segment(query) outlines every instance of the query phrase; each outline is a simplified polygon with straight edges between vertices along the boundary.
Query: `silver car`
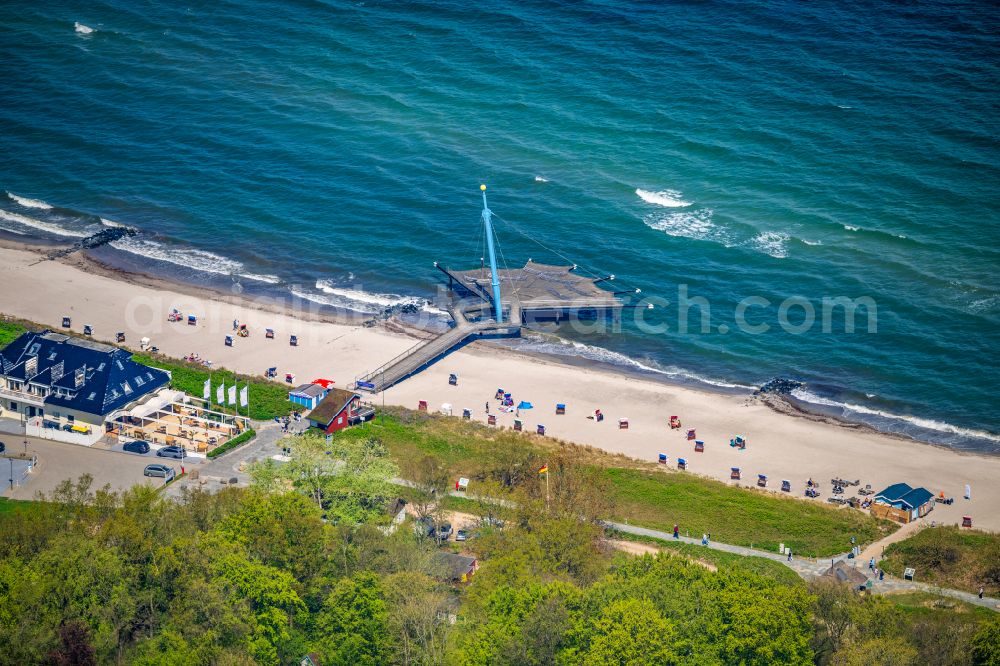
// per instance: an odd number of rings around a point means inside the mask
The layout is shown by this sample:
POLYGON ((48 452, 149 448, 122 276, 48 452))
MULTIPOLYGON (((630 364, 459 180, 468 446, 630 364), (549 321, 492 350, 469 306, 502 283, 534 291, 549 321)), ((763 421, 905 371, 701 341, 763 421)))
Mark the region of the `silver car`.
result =
POLYGON ((156 463, 147 465, 144 470, 144 476, 151 477, 163 477, 166 483, 175 478, 175 473, 174 469, 166 465, 156 463))

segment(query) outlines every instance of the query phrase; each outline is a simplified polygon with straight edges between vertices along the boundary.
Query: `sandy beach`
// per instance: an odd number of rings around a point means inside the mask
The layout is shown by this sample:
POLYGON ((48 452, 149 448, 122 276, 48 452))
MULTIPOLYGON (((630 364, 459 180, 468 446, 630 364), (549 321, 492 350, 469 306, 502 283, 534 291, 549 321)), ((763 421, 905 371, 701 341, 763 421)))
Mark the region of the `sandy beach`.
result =
MULTIPOLYGON (((729 481, 731 466, 743 469, 742 485, 754 484, 759 473, 768 474, 770 490, 777 491, 783 478, 792 481, 793 495, 801 497, 807 477, 823 483, 822 502, 829 496, 831 476, 859 480, 877 490, 891 483, 904 482, 957 498, 952 507, 938 504, 927 520, 956 524, 967 513, 978 528, 1000 531, 1000 457, 966 454, 869 431, 780 413, 750 396, 715 394, 517 354, 477 341, 371 400, 412 408, 425 399, 435 412, 444 402, 452 405, 457 416, 463 408, 472 408, 475 420, 486 422, 484 407, 499 386, 535 406, 520 415, 528 431, 544 423, 548 435, 653 462, 663 452, 674 468, 678 457, 687 458, 689 472, 729 481), (704 453, 696 453, 684 434, 690 426, 706 444, 704 453), (740 452, 727 444, 736 433, 748 438, 749 446, 740 452), (685 428, 672 431, 668 426, 669 415, 679 415, 685 428), (606 415, 602 424, 587 418, 597 408, 606 415), (566 415, 555 415, 556 402, 567 404, 566 415), (459 375, 458 387, 447 385, 450 372, 459 375), (963 500, 965 483, 972 486, 972 500, 963 500), (629 429, 619 430, 618 418, 629 418, 629 429)), ((281 314, 285 303, 252 301, 170 284, 146 277, 128 277, 101 270, 77 256, 64 263, 49 261, 33 265, 39 254, 7 244, 0 251, 0 312, 58 328, 63 316, 71 316, 75 332, 91 324, 96 339, 113 342, 116 331, 126 332, 126 346, 137 348, 140 337, 149 336, 162 353, 179 358, 194 352, 218 366, 261 376, 268 367, 277 366, 280 380, 289 371, 301 382, 328 377, 342 387, 417 343, 415 338, 383 327, 369 327, 312 316, 281 314), (235 319, 249 326, 253 334, 228 348, 223 343, 235 319), (198 326, 166 322, 172 308, 199 316, 198 326), (264 327, 276 330, 275 340, 264 339, 264 327), (299 347, 289 346, 290 334, 298 335, 299 347)), ((510 427, 514 414, 499 414, 498 423, 510 427)))

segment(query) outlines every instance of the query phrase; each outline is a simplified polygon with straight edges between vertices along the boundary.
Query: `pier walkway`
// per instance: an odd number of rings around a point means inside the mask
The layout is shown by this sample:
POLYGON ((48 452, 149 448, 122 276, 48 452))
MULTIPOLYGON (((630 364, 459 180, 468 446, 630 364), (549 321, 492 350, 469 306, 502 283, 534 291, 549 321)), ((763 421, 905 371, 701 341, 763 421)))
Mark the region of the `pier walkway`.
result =
POLYGON ((504 323, 499 324, 492 320, 469 322, 461 312, 451 312, 457 326, 429 340, 422 341, 375 370, 355 380, 355 389, 376 393, 381 392, 425 367, 441 356, 466 341, 469 337, 490 332, 504 333, 511 332, 520 328, 518 324, 504 323))

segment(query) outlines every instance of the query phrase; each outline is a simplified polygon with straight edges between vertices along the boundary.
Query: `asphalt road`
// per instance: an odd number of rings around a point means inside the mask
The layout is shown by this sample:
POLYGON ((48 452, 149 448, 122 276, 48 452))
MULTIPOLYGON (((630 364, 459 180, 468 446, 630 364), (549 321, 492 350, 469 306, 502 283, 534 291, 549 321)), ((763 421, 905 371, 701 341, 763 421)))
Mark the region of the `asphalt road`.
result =
MULTIPOLYGON (((15 488, 12 494, 4 483, 4 495, 17 499, 33 499, 37 493, 49 494, 65 479, 75 479, 88 472, 94 479, 91 489, 97 489, 109 483, 113 490, 121 490, 139 484, 162 485, 164 479, 144 477, 143 470, 148 463, 159 462, 175 468, 180 474, 180 461, 85 447, 78 445, 28 438, 28 454, 37 456, 38 463, 24 485, 15 488)), ((19 453, 24 452, 23 437, 0 435, 0 441, 6 442, 8 452, 19 453)), ((0 478, 6 481, 5 471, 0 464, 0 478)))

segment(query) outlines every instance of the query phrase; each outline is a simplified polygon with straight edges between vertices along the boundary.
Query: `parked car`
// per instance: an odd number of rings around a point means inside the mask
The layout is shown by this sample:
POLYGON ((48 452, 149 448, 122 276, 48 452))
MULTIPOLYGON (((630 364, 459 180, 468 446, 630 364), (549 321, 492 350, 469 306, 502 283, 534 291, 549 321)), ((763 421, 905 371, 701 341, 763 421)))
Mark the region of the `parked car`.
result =
POLYGON ((450 537, 453 532, 453 529, 450 523, 443 523, 437 526, 437 538, 442 541, 446 540, 450 537))
POLYGON ((176 445, 171 445, 159 449, 156 454, 159 457, 166 457, 178 459, 184 459, 187 455, 184 448, 176 445))
POLYGON ((145 467, 144 472, 144 476, 153 477, 161 477, 165 479, 165 481, 169 481, 175 477, 175 471, 171 467, 161 464, 150 464, 145 467))
POLYGON ((460 529, 456 531, 455 540, 458 541, 466 541, 469 537, 469 532, 465 529, 460 529))
POLYGON ((124 444, 123 449, 125 451, 140 454, 147 454, 150 450, 150 445, 145 440, 135 440, 124 444))

